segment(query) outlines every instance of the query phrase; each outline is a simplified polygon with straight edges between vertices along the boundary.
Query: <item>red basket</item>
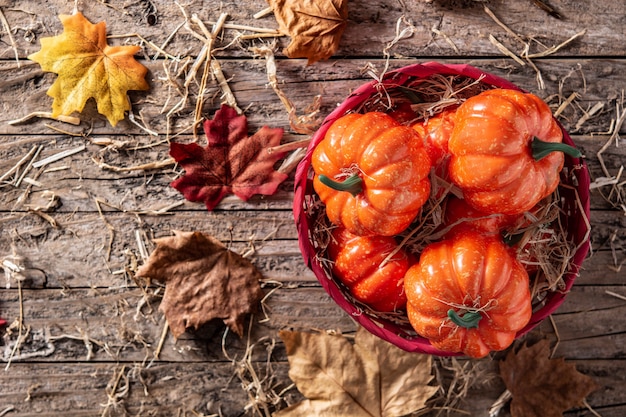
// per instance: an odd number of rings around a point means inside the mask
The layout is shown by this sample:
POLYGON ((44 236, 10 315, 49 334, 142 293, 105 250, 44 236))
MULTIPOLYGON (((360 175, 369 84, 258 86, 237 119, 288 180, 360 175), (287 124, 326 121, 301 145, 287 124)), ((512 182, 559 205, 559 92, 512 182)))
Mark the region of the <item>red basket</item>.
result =
MULTIPOLYGON (((349 112, 367 111, 367 103, 383 91, 387 94, 412 82, 442 75, 460 79, 477 80, 483 89, 500 88, 523 90, 506 80, 490 74, 469 65, 460 64, 446 65, 434 62, 415 64, 387 73, 381 81, 372 81, 363 85, 347 97, 324 121, 313 137, 305 156, 297 168, 295 182, 294 215, 298 230, 300 249, 308 267, 313 271, 321 285, 335 302, 369 332, 407 351, 447 356, 456 355, 460 353, 445 352, 433 347, 428 340, 416 334, 407 322, 387 318, 373 313, 350 297, 346 289, 332 276, 327 263, 322 262, 323 248, 314 235, 315 209, 319 210, 320 202, 313 190, 311 160, 313 150, 324 137, 330 125, 337 119, 349 112)), ((529 323, 516 334, 518 338, 530 331, 560 306, 578 274, 579 269, 589 250, 589 174, 584 160, 566 156, 559 189, 560 222, 574 251, 569 260, 567 271, 558 290, 548 292, 542 300, 533 305, 533 314, 529 323)), ((573 141, 561 125, 563 133, 563 142, 573 146, 573 141)))

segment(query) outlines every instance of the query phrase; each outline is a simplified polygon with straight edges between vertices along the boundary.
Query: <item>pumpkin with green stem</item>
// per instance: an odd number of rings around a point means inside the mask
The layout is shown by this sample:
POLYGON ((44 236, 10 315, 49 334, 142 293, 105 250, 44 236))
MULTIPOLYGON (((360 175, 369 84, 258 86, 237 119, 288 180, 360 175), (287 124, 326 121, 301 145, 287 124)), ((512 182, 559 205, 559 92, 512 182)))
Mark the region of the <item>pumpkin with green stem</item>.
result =
POLYGON ((468 203, 476 209, 489 213, 518 214, 530 209, 555 190, 560 181, 560 175, 564 162, 564 152, 576 158, 582 156, 577 149, 562 142, 563 134, 548 105, 535 95, 507 89, 495 89, 483 92, 466 100, 457 110, 451 136, 448 145, 451 155, 449 170, 451 180, 460 187, 468 203))
POLYGON ((532 309, 528 275, 523 266, 499 236, 466 226, 448 238, 428 245, 421 254, 419 262, 407 271, 404 281, 407 300, 407 315, 412 326, 419 335, 429 340, 434 347, 444 351, 462 353, 475 358, 483 357, 491 352, 506 349, 513 341, 518 331, 527 326, 532 314, 532 309))
POLYGON ((414 129, 400 124, 388 115, 380 112, 369 112, 364 114, 351 113, 339 118, 330 126, 324 138, 313 151, 311 163, 315 174, 313 184, 316 192, 325 206, 327 216, 331 222, 357 235, 377 235, 390 236, 398 234, 408 227, 428 199, 430 191, 429 176, 431 165, 430 159, 424 147, 422 138, 414 129))

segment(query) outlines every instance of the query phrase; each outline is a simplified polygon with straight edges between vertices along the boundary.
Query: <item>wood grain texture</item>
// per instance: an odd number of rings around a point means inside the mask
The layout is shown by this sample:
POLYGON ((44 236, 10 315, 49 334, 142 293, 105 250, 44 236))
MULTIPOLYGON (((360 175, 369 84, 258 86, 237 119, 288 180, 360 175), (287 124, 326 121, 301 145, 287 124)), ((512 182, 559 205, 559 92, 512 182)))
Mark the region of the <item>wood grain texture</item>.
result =
MULTIPOLYGON (((41 148, 38 160, 77 148, 77 153, 26 173, 20 186, 0 182, 0 259, 21 256, 25 269, 20 293, 15 282, 0 291, 0 316, 12 324, 23 313, 28 332, 9 369, 0 373, 0 411, 12 416, 125 416, 270 415, 250 405, 263 396, 247 379, 250 365, 268 392, 283 392, 271 409, 303 399, 289 380, 287 357, 277 332, 282 329, 340 331, 352 335, 357 325, 330 299, 301 258, 293 216, 293 172, 274 196, 254 197, 246 203, 230 195, 211 213, 201 204, 187 202, 169 185, 182 171, 172 164, 153 169, 132 169, 139 166, 168 160, 168 141, 190 142, 199 78, 190 83, 188 99, 177 111, 167 114, 182 97, 181 86, 203 44, 182 26, 186 19, 176 2, 160 0, 78 2, 79 9, 93 22, 106 20, 112 44, 141 44, 144 50, 136 57, 149 68, 150 92, 130 92, 135 119, 158 135, 151 135, 126 119, 113 129, 89 102, 78 127, 41 118, 14 125, 6 123, 36 111, 48 111, 52 101, 45 93, 57 76, 44 73, 25 57, 39 49, 39 39, 62 31, 58 15, 71 13, 74 3, 65 1, 0 0, 0 6, 11 30, 19 63, 4 28, 0 33, 0 177, 29 152, 41 148), (213 235, 250 259, 263 274, 266 297, 243 339, 227 332, 221 322, 212 322, 175 340, 168 333, 159 349, 165 319, 158 308, 163 288, 132 279, 143 249, 152 250, 152 239, 170 235, 173 230, 197 230, 213 235), (148 42, 161 46, 170 57, 156 51, 148 42)), ((612 137, 611 128, 623 108, 626 83, 626 2, 592 5, 580 0, 555 0, 550 2, 566 19, 557 21, 528 1, 435 0, 431 1, 354 0, 349 3, 349 24, 334 58, 308 66, 305 60, 286 59, 282 52, 290 38, 279 37, 274 46, 279 86, 300 113, 320 94, 320 116, 325 116, 354 89, 373 79, 367 68, 379 75, 386 65, 383 51, 399 30, 412 27, 412 34, 390 48, 389 70, 420 62, 467 63, 507 79, 544 98, 555 112, 570 96, 573 100, 557 117, 585 155, 592 181, 618 176, 626 159, 625 122, 612 137), (490 34, 517 55, 529 44, 531 53, 541 52, 584 31, 578 38, 549 56, 533 59, 546 87, 540 88, 535 69, 504 56, 489 39, 490 34), (485 4, 520 40, 500 26, 484 11, 485 4)), ((588 404, 604 417, 626 416, 626 328, 624 322, 626 289, 626 219, 622 206, 626 198, 606 186, 591 190, 591 251, 563 305, 517 345, 548 337, 557 357, 562 356, 602 386, 588 397, 588 404)), ((284 143, 307 137, 291 130, 285 108, 269 85, 264 60, 253 55, 250 47, 264 44, 259 39, 232 43, 238 31, 228 28, 217 41, 215 55, 238 103, 247 116, 251 134, 264 125, 285 128, 284 143)), ((496 373, 501 352, 481 361, 459 360, 468 368, 483 369, 451 416, 483 416, 505 388, 496 373)), ((231 23, 275 29, 274 17, 251 17, 266 6, 265 0, 235 1, 193 0, 180 3, 189 17, 194 13, 207 25, 225 11, 231 23)), ((209 119, 219 107, 222 93, 216 81, 208 82, 202 116, 209 119)), ((8 359, 17 336, 15 327, 0 328, 0 357, 8 359)), ((435 365, 442 381, 452 382, 448 359, 442 357, 435 365)), ((593 416, 593 412, 581 407, 564 413, 568 417, 593 416)), ((510 417, 506 407, 498 416, 510 417)))
MULTIPOLYGON (((484 12, 484 3, 479 1, 435 0, 431 2, 415 1, 370 2, 366 0, 352 0, 349 5, 349 23, 336 57, 378 56, 386 45, 395 37, 398 20, 405 19, 404 26, 413 25, 413 34, 408 41, 401 43, 394 52, 406 56, 492 56, 501 54, 488 39, 490 33, 519 54, 525 45, 497 24, 484 12)), ((513 2, 497 1, 489 2, 488 6, 500 21, 525 40, 531 42, 531 53, 541 50, 540 45, 556 46, 586 28, 586 33, 566 50, 558 54, 568 56, 619 56, 624 54, 623 42, 626 7, 622 2, 609 2, 589 7, 588 3, 572 0, 562 0, 551 3, 565 19, 559 22, 527 1, 513 2)), ((173 37, 166 45, 164 49, 174 55, 182 54, 197 55, 202 45, 184 28, 176 29, 186 21, 181 8, 174 3, 164 0, 125 2, 118 0, 112 0, 105 2, 83 2, 79 9, 93 21, 106 20, 108 34, 137 34, 161 47, 172 33, 173 37), (157 16, 156 24, 148 25, 151 13, 157 16)), ((5 0, 5 15, 16 33, 14 37, 19 54, 22 58, 36 50, 39 37, 54 35, 63 29, 57 15, 72 13, 73 4, 58 0, 48 0, 45 14, 41 12, 40 4, 35 0, 5 0)), ((221 13, 227 13, 230 21, 237 24, 274 29, 278 27, 272 15, 254 20, 253 15, 268 6, 264 0, 250 0, 243 3, 234 0, 220 2, 218 6, 210 0, 192 0, 184 3, 185 12, 189 18, 195 13, 204 21, 216 21, 221 13)), ((238 47, 219 52, 226 56, 239 56, 245 52, 238 47)), ((234 30, 229 30, 228 35, 218 47, 228 43, 232 38, 234 30)), ((286 46, 289 39, 280 39, 280 46, 286 46)), ((5 52, 5 59, 12 55, 5 52)))
MULTIPOLYGON (((573 104, 566 107, 558 118, 571 134, 585 134, 606 132, 616 103, 620 100, 624 83, 623 75, 626 70, 626 59, 543 59, 536 62, 546 88, 540 89, 536 79, 536 71, 529 67, 512 64, 510 59, 451 59, 447 57, 411 59, 394 59, 389 66, 390 70, 417 63, 435 60, 444 63, 467 63, 498 76, 504 77, 526 90, 534 93, 547 101, 555 111, 573 94, 579 95, 573 104), (580 119, 599 102, 603 108, 578 126, 580 119)), ((21 102, 20 106, 11 105, 10 101, 3 102, 0 129, 0 134, 55 134, 46 124, 77 134, 88 132, 92 135, 113 135, 122 131, 127 134, 146 136, 134 139, 143 145, 158 142, 158 138, 151 137, 128 120, 122 120, 114 130, 103 116, 97 114, 91 101, 80 116, 83 121, 79 127, 43 120, 34 120, 26 124, 8 125, 7 121, 19 119, 34 111, 49 111, 52 101, 45 93, 56 77, 50 73, 43 73, 36 64, 27 62, 20 68, 10 61, 0 62, 0 71, 6 76, 0 83, 0 94, 13 96, 21 102)), ((346 98, 350 92, 366 82, 373 81, 372 77, 362 73, 365 67, 372 64, 377 75, 385 69, 385 60, 373 59, 336 59, 307 66, 305 60, 278 60, 275 66, 281 89, 300 113, 313 102, 313 96, 320 95, 322 102, 320 113, 325 115, 346 98)), ((152 90, 146 92, 129 92, 135 117, 152 130, 162 135, 188 132, 196 100, 198 80, 190 85, 189 97, 185 104, 168 118, 167 113, 184 97, 172 85, 173 80, 181 86, 185 80, 184 74, 176 78, 176 63, 168 60, 144 61, 149 70, 147 78, 152 90)), ((219 62, 240 107, 255 110, 246 112, 251 129, 267 124, 289 129, 288 117, 283 105, 268 84, 264 61, 249 54, 249 59, 224 59, 219 62)), ((202 110, 205 117, 211 118, 219 105, 220 90, 217 82, 210 82, 205 97, 205 105, 202 110)))

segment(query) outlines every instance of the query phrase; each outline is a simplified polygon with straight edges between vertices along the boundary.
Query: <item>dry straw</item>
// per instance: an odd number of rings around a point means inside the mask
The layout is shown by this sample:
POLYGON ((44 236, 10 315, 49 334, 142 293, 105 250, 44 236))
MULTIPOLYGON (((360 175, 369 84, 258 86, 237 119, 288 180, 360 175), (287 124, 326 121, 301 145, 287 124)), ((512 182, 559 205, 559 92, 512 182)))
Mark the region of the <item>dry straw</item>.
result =
MULTIPOLYGON (((413 331, 404 312, 382 314, 355 300, 346 289, 332 274, 332 264, 325 253, 333 226, 326 217, 323 205, 313 190, 311 162, 312 151, 322 139, 333 121, 349 112, 390 111, 402 102, 408 102, 419 117, 413 122, 433 116, 448 107, 458 105, 468 98, 488 89, 499 88, 520 89, 508 81, 467 65, 445 65, 432 62, 413 65, 389 72, 384 77, 361 86, 327 117, 313 137, 306 154, 296 172, 294 211, 303 257, 322 285, 335 302, 370 332, 405 350, 446 356, 452 353, 440 351, 413 331)), ((533 315, 528 325, 518 333, 519 337, 531 330, 559 306, 573 284, 582 263, 589 250, 589 176, 584 160, 566 156, 560 186, 554 194, 544 200, 534 211, 527 213, 523 223, 508 232, 521 238, 518 258, 534 271, 531 275, 531 289, 533 296, 533 315)), ((441 230, 442 216, 447 195, 460 193, 453 185, 432 173, 433 195, 440 195, 437 199, 431 198, 411 226, 398 237, 399 245, 418 255, 427 244, 440 238, 446 232, 441 230)), ((574 145, 567 132, 563 129, 564 143, 574 145)))

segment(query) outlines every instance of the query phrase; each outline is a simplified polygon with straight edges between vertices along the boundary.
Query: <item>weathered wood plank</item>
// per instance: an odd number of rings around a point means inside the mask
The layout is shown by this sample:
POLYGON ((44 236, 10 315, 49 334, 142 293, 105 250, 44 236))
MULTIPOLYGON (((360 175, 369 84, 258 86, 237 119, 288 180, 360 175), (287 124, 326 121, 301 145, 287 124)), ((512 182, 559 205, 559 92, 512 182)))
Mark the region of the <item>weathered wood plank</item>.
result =
MULTIPOLYGON (((158 311, 159 296, 151 295, 145 299, 140 289, 106 289, 24 290, 23 295, 24 324, 30 326, 32 335, 23 348, 23 355, 33 353, 32 361, 83 361, 88 353, 81 335, 87 335, 92 342, 93 353, 91 361, 141 361, 152 358, 160 340, 163 323, 162 316, 158 311)), ((603 300, 606 294, 589 295, 598 292, 575 286, 562 307, 553 316, 553 320, 542 323, 538 329, 531 333, 531 339, 545 335, 559 339, 559 355, 573 359, 618 359, 624 357, 626 342, 626 322, 614 318, 623 316, 626 303, 619 300, 603 300)), ((321 288, 279 288, 266 288, 267 296, 262 309, 256 316, 249 337, 253 340, 277 338, 277 330, 285 328, 308 330, 313 328, 337 330, 344 332, 354 331, 355 325, 351 318, 336 305, 321 288)), ((197 331, 192 331, 176 341, 169 335, 165 341, 159 359, 167 361, 209 361, 220 360, 224 327, 222 323, 214 322, 197 331)), ((0 304, 3 317, 12 320, 18 316, 20 307, 17 290, 0 292, 0 304)), ((245 352, 247 340, 230 334, 225 339, 227 351, 240 355, 245 352)), ((5 361, 9 354, 5 351, 5 361)))
MULTIPOLYGON (((495 23, 485 12, 481 2, 453 2, 449 1, 419 2, 402 2, 382 4, 359 0, 349 3, 349 21, 336 56, 381 56, 384 48, 396 35, 396 26, 399 19, 405 18, 404 26, 413 25, 413 35, 402 41, 392 51, 400 55, 489 56, 502 54, 489 40, 490 33, 516 53, 521 53, 524 45, 495 23)), ((556 55, 606 56, 623 54, 624 17, 626 8, 622 2, 614 2, 588 7, 579 1, 561 1, 554 4, 565 20, 557 20, 528 2, 504 3, 490 3, 489 6, 502 22, 531 44, 531 53, 539 52, 563 42, 580 31, 586 30, 585 34, 556 55)), ((202 45, 185 29, 176 30, 185 20, 181 9, 174 3, 163 0, 142 1, 129 3, 121 0, 112 0, 107 2, 85 2, 79 8, 91 22, 107 21, 107 33, 118 35, 135 33, 160 46, 174 33, 165 50, 175 56, 198 53, 202 45), (157 17, 152 26, 148 19, 157 17)), ((41 5, 35 0, 22 0, 18 7, 6 7, 6 18, 12 29, 19 56, 23 57, 39 49, 38 38, 57 35, 63 28, 56 15, 72 13, 72 5, 59 0, 47 1, 48 13, 34 17, 41 5)), ((260 19, 253 19, 253 15, 268 6, 264 0, 250 0, 243 3, 230 1, 222 3, 220 7, 208 6, 203 1, 195 0, 184 3, 189 18, 194 13, 205 22, 218 20, 220 13, 227 13, 232 23, 275 29, 278 25, 272 15, 260 19)), ((236 31, 228 30, 226 35, 216 47, 227 45, 235 37, 236 31)), ((230 48, 219 55, 241 56, 241 48, 230 48)), ((12 56, 12 50, 5 50, 3 57, 9 60, 12 56)), ((280 46, 286 46, 289 38, 280 39, 280 46)), ((255 42, 241 42, 244 49, 255 42)), ((154 56, 155 50, 148 50, 147 55, 154 56)), ((134 38, 131 43, 139 43, 139 39, 134 38)))
POLYGON ((618 248, 614 255, 611 251, 605 250, 600 250, 593 252, 591 256, 584 262, 579 277, 575 280, 575 285, 597 286, 601 288, 606 285, 624 285, 624 273, 626 265, 626 251, 622 248, 618 248))
MULTIPOLYGON (((31 334, 20 352, 30 361, 84 361, 88 354, 83 335, 91 341, 93 352, 88 360, 101 361, 138 361, 151 360, 158 348, 164 323, 162 314, 158 310, 160 296, 152 288, 145 297, 142 291, 135 288, 119 289, 75 289, 53 290, 23 290, 24 323, 31 329, 31 334)), ((168 334, 158 359, 162 361, 214 361, 224 360, 222 349, 240 358, 245 352, 248 340, 276 339, 278 330, 285 328, 301 330, 326 329, 350 332, 355 330, 355 322, 335 304, 321 288, 281 288, 266 287, 267 295, 259 312, 255 315, 251 333, 241 339, 230 331, 224 336, 225 325, 218 320, 207 324, 197 331, 192 330, 177 340, 168 334)), ((11 322, 18 317, 20 308, 18 291, 14 289, 0 292, 0 314, 11 322)), ((6 361, 9 357, 12 346, 6 345, 2 357, 6 361)), ((17 334, 11 334, 8 340, 15 340, 17 334)))
MULTIPOLYGON (((141 264, 140 248, 136 238, 136 233, 149 238, 170 235, 172 230, 200 231, 211 234, 226 243, 233 241, 231 249, 239 253, 250 253, 249 258, 268 280, 287 283, 292 282, 306 283, 315 281, 313 274, 306 267, 298 246, 295 227, 290 217, 291 212, 267 212, 255 213, 246 212, 241 218, 232 212, 216 212, 199 215, 194 213, 179 212, 174 216, 137 216, 117 213, 105 214, 105 219, 114 230, 110 259, 106 258, 111 236, 102 218, 96 214, 74 214, 71 218, 55 216, 62 228, 56 229, 35 214, 11 215, 0 220, 4 233, 0 242, 0 255, 5 256, 15 254, 23 257, 28 281, 24 284, 32 288, 85 288, 94 287, 105 288, 129 285, 130 277, 122 272, 126 269, 133 270, 133 264, 141 264)), ((626 258, 623 235, 618 235, 615 240, 615 253, 607 250, 596 251, 584 264, 576 283, 591 286, 623 284, 623 270, 618 268, 626 258)), ((614 235, 615 227, 594 222, 594 239, 600 241, 614 235)), ((149 254, 153 246, 149 239, 142 238, 149 254)))
MULTIPOLYGON (((44 171, 33 169, 26 176, 37 179, 38 185, 33 185, 23 182, 18 188, 7 185, 3 186, 3 197, 0 201, 0 210, 19 211, 24 209, 24 203, 30 206, 44 206, 49 202, 51 190, 59 201, 56 212, 96 211, 95 197, 116 207, 127 211, 155 211, 173 204, 184 204, 177 210, 204 210, 203 204, 183 202, 182 195, 168 184, 180 174, 181 169, 172 165, 161 168, 124 172, 118 172, 99 167, 97 160, 121 168, 125 168, 158 162, 168 159, 169 146, 163 143, 148 149, 133 149, 137 144, 121 150, 108 150, 104 147, 92 144, 88 139, 40 135, 13 144, 13 136, 0 136, 0 174, 7 172, 35 147, 42 146, 37 162, 64 151, 86 148, 84 150, 43 167, 44 171), (30 190, 30 197, 22 203, 26 189, 30 190)), ((229 196, 219 205, 219 209, 236 209, 253 210, 257 209, 290 210, 293 204, 293 174, 273 196, 255 196, 247 203, 234 196, 229 196)), ((574 136, 575 143, 585 155, 592 180, 606 176, 596 155, 609 139, 605 136, 574 136)), ((614 146, 609 146, 602 154, 604 164, 610 175, 617 175, 626 156, 626 142, 622 139, 614 146)), ((609 195, 610 187, 592 191, 592 209, 608 209, 612 207, 599 192, 609 195)), ((114 141, 129 141, 127 136, 116 135, 107 139, 114 141)), ((101 210, 111 211, 116 209, 102 203, 101 210)), ((21 175, 22 171, 12 175, 11 179, 21 175)), ((186 135, 182 140, 190 140, 186 135)))
MULTIPOLYGON (((23 417, 66 415, 72 417, 81 417, 101 415, 107 402, 107 388, 110 393, 117 375, 124 375, 123 384, 118 385, 119 402, 116 408, 110 407, 111 415, 123 415, 123 409, 134 416, 140 409, 143 413, 157 416, 190 415, 194 412, 216 412, 220 410, 224 416, 240 415, 248 402, 247 394, 239 386, 239 380, 235 377, 236 369, 231 363, 214 363, 210 365, 194 363, 185 364, 177 363, 157 364, 147 368, 139 364, 24 364, 14 363, 8 372, 0 373, 0 402, 15 407, 11 415, 23 417)), ((577 370, 593 377, 602 387, 588 396, 588 403, 605 417, 621 417, 626 410, 623 386, 626 372, 626 361, 576 361, 577 370)), ((491 389, 479 388, 486 383, 480 379, 473 382, 480 387, 471 388, 456 412, 449 415, 456 417, 467 415, 479 416, 486 415, 489 408, 504 389, 502 383, 494 376, 496 383, 490 383, 491 389)), ((266 374, 263 365, 255 364, 256 370, 262 377, 269 376, 266 388, 273 384, 276 393, 289 385, 287 362, 272 362, 271 375, 266 374)), ((286 393, 284 398, 293 403, 303 397, 293 388, 286 393)), ((581 409, 576 409, 564 414, 568 416, 590 415, 581 409)), ((505 408, 499 416, 510 417, 505 408)), ((439 414, 434 411, 425 415, 433 417, 439 414)))
POLYGON ((620 308, 626 305, 626 301, 610 294, 626 295, 626 288, 622 285, 582 285, 577 281, 572 289, 567 295, 565 302, 560 306, 555 315, 575 314, 579 313, 584 314, 592 312, 596 313, 602 311, 602 314, 613 312, 615 308, 620 308))
MULTIPOLYGON (((10 370, 0 374, 0 402, 3 408, 11 404, 14 408, 10 415, 22 417, 40 416, 49 417, 62 415, 72 417, 137 415, 172 416, 214 415, 219 412, 226 416, 242 415, 249 400, 248 394, 240 386, 236 365, 227 362, 209 364, 168 363, 147 367, 141 363, 131 364, 29 364, 12 364, 10 370), (118 400, 108 407, 109 395, 117 394, 118 400), (120 381, 115 383, 119 375, 120 381)), ((275 363, 269 374, 262 364, 254 364, 267 389, 272 386, 278 393, 290 384, 287 375, 288 367, 287 363, 275 363)), ((284 397, 292 400, 297 392, 293 390, 284 397)))
MULTIPOLYGON (((507 79, 545 99, 556 110, 573 92, 581 96, 564 109, 559 117, 568 131, 580 134, 608 131, 615 108, 615 101, 620 99, 624 84, 621 74, 626 73, 626 59, 547 59, 537 63, 545 82, 545 90, 539 90, 535 71, 527 66, 518 68, 505 59, 456 60, 442 59, 443 63, 468 63, 507 79), (596 103, 604 103, 604 107, 577 128, 579 121, 596 103)), ((321 116, 326 115, 354 89, 373 79, 362 73, 362 68, 371 63, 381 72, 386 63, 379 59, 331 60, 307 68, 302 60, 277 60, 277 76, 282 90, 293 102, 300 113, 311 104, 315 95, 322 95, 321 116)), ((7 125, 7 121, 18 119, 33 111, 50 111, 52 99, 45 94, 57 75, 42 73, 37 65, 29 64, 19 68, 12 64, 0 61, 0 69, 4 74, 4 80, 0 82, 0 103, 1 107, 0 134, 49 134, 57 132, 45 126, 46 121, 33 121, 18 125, 7 125), (13 97, 21 102, 22 106, 15 106, 13 101, 6 101, 5 97, 13 97)), ((246 111, 250 125, 257 128, 265 124, 276 127, 289 128, 288 114, 268 84, 264 60, 237 59, 221 61, 221 65, 240 107, 246 111)), ((194 83, 186 104, 168 119, 167 114, 183 96, 171 91, 171 83, 162 65, 172 65, 170 61, 146 62, 150 71, 148 77, 152 89, 147 92, 130 92, 135 116, 164 139, 167 132, 171 134, 189 131, 193 118, 196 96, 194 83)), ((83 121, 79 127, 51 122, 54 126, 71 132, 109 135, 121 132, 145 136, 145 132, 126 119, 112 129, 103 116, 96 114, 95 108, 90 101, 81 115, 83 121)), ((214 81, 209 84, 203 113, 210 117, 219 106, 219 99, 210 99, 222 94, 214 81)), ((390 63, 390 69, 398 68, 425 60, 394 59, 390 63)), ((152 138, 153 144, 160 138, 152 138)), ((182 77, 177 82, 185 82, 182 77)))
MULTIPOLYGON (((624 356, 626 347, 626 323, 622 320, 617 320, 616 317, 621 317, 626 310, 626 302, 613 306, 604 306, 600 297, 596 297, 596 301, 597 305, 595 309, 584 308, 561 312, 557 311, 553 316, 554 323, 557 329, 560 340, 569 340, 596 337, 606 337, 611 338, 616 341, 618 348, 616 357, 624 356)), ((602 298, 610 296, 605 294, 602 298)), ((571 304, 569 308, 573 308, 571 304)))
POLYGON ((135 216, 131 214, 108 213, 101 217, 97 214, 79 214, 55 217, 60 227, 54 228, 44 220, 33 214, 8 215, 0 219, 0 225, 4 232, 0 241, 0 256, 4 257, 13 253, 23 257, 29 279, 28 285, 34 288, 101 287, 117 287, 127 285, 130 279, 123 272, 125 268, 134 269, 133 264, 141 263, 141 252, 136 235, 142 236, 148 254, 153 248, 150 238, 171 235, 171 230, 200 231, 212 235, 226 244, 232 243, 232 250, 243 254, 249 251, 250 257, 268 280, 289 282, 294 281, 312 281, 314 276, 305 268, 295 237, 295 226, 289 211, 232 212, 208 212, 200 216, 193 212, 179 212, 174 216, 135 216), (107 257, 112 237, 111 256, 107 257), (113 232, 108 229, 107 222, 113 232))

